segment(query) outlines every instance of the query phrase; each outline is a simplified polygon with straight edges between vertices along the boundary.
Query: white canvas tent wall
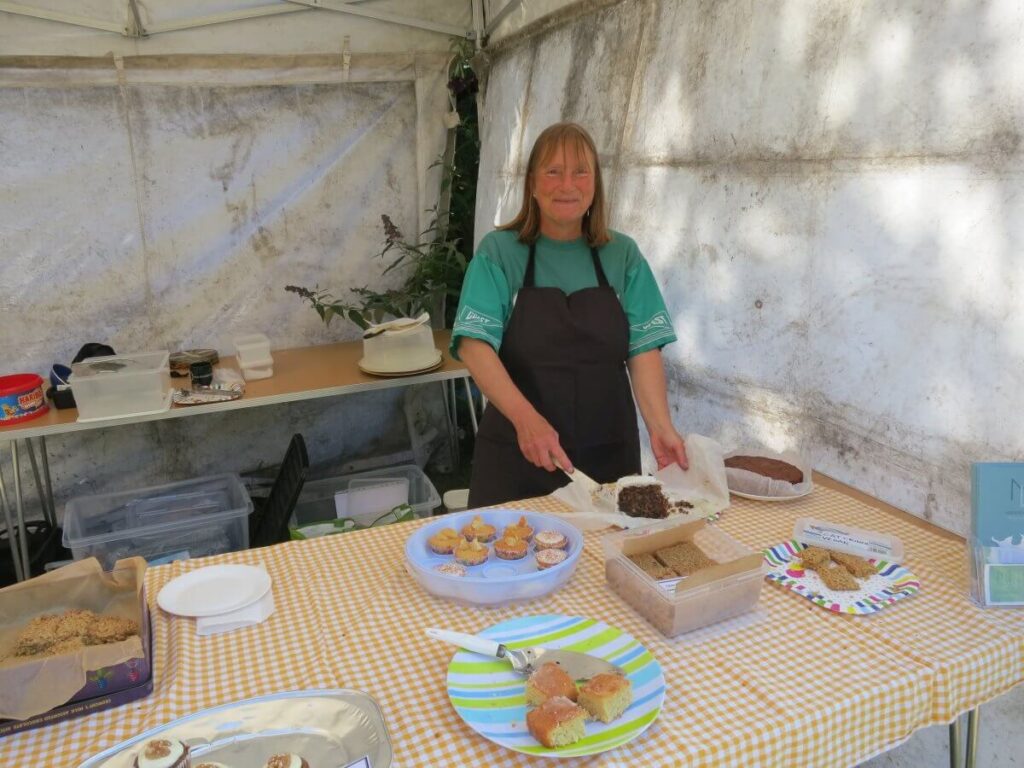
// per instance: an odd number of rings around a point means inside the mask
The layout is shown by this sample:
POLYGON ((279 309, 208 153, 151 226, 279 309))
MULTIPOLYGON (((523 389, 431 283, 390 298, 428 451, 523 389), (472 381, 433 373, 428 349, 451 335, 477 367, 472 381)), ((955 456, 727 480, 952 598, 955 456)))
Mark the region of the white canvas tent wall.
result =
MULTIPOLYGON (((557 120, 578 120, 591 130, 601 155, 611 203, 612 225, 636 239, 659 279, 680 340, 665 348, 670 402, 678 426, 720 438, 727 445, 801 449, 826 473, 960 533, 969 530, 971 461, 1021 461, 1024 441, 1017 416, 1024 386, 1024 306, 1017 298, 1024 262, 1024 4, 824 1, 809 0, 581 0, 525 0, 490 37, 478 191, 477 236, 517 210, 527 154, 540 129, 557 120)), ((981 736, 979 765, 1012 766, 1021 752, 1024 689, 1020 688, 984 709, 982 734, 1012 734, 1005 739, 981 736)), ((938 766, 949 760, 941 725, 870 765, 938 766)))
MULTIPOLYGON (((53 361, 68 361, 84 341, 104 341, 122 351, 213 345, 229 353, 231 335, 248 330, 266 332, 278 348, 355 337, 355 327, 337 321, 328 329, 283 286, 319 284, 343 295, 350 286, 380 283, 381 214, 387 214, 410 236, 427 227, 439 190, 438 160, 448 141, 447 67, 453 39, 472 33, 474 13, 471 2, 384 0, 334 4, 340 11, 289 2, 33 1, 0 3, 0 354, 4 371, 47 371, 53 361)), ((315 462, 399 454, 409 446, 399 392, 263 410, 259 417, 225 415, 121 428, 49 441, 58 496, 140 486, 276 461, 293 431, 305 433, 315 462)))

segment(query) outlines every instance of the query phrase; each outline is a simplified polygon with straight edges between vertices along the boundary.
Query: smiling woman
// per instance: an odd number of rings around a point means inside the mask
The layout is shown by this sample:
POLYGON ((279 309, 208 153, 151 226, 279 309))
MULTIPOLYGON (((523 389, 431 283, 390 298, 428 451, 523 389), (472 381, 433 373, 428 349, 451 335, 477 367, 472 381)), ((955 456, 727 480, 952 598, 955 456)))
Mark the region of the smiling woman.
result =
POLYGON ((602 483, 640 472, 640 452, 634 397, 643 415, 659 467, 675 462, 686 468, 685 444, 670 421, 660 347, 676 339, 657 283, 634 241, 608 228, 605 196, 597 149, 588 133, 579 125, 561 122, 542 131, 530 153, 520 212, 512 221, 485 236, 468 268, 452 334, 452 353, 464 361, 489 402, 476 438, 469 501, 471 508, 549 493, 566 482, 558 467, 571 473, 576 465, 602 483))

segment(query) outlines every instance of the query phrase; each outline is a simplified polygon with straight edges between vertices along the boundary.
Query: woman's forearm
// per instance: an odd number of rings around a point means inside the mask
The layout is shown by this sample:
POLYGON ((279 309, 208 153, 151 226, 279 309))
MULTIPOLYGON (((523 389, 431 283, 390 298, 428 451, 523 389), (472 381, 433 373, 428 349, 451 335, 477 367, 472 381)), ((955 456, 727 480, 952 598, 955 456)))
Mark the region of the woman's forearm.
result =
POLYGON ((667 428, 673 428, 672 421, 667 399, 667 387, 660 350, 655 349, 630 357, 627 363, 634 395, 642 417, 649 432, 663 431, 667 428))
POLYGON ((667 399, 667 389, 660 350, 652 350, 630 358, 628 364, 634 395, 650 436, 652 451, 660 469, 674 462, 685 470, 688 466, 685 442, 673 425, 667 399))

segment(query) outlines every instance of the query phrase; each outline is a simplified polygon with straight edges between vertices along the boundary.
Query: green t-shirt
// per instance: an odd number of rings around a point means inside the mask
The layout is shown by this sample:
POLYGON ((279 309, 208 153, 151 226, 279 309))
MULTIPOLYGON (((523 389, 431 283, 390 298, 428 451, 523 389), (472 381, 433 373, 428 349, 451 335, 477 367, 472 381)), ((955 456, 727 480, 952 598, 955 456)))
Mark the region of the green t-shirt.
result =
MULTIPOLYGON (((467 269, 451 339, 451 354, 457 358, 458 339, 464 336, 485 340, 498 352, 513 308, 514 297, 522 286, 529 254, 529 246, 518 241, 516 231, 500 230, 488 233, 481 242, 467 269)), ((677 340, 663 298, 648 264, 632 238, 613 231, 611 241, 599 248, 599 257, 608 280, 623 306, 630 327, 629 357, 660 347, 677 340)), ((536 244, 535 269, 535 285, 539 287, 556 287, 568 294, 598 284, 589 249, 585 240, 559 241, 540 236, 536 244)))

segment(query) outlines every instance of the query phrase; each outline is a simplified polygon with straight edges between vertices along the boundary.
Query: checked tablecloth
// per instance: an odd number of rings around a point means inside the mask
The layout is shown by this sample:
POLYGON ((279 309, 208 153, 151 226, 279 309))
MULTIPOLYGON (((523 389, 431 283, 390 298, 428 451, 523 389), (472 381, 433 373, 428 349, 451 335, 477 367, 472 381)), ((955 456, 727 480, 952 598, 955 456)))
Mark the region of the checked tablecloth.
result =
MULTIPOLYGON (((576 573, 562 590, 529 604, 497 609, 476 609, 447 603, 424 592, 403 570, 403 547, 416 522, 150 568, 146 577, 155 641, 155 690, 148 698, 109 711, 0 739, 1 764, 73 768, 88 757, 135 734, 206 707, 284 690, 336 687, 364 690, 380 702, 394 746, 394 766, 541 766, 548 761, 505 750, 478 736, 460 720, 447 699, 444 676, 454 649, 425 637, 423 628, 434 625, 472 633, 518 614, 557 613, 595 618, 631 633, 661 662, 668 685, 663 712, 647 732, 623 747, 573 764, 601 766, 851 766, 900 742, 921 726, 944 723, 1012 687, 1024 677, 1024 611, 980 610, 969 601, 964 543, 827 480, 801 501, 776 504, 735 499, 716 525, 757 550, 790 538, 796 518, 809 516, 897 534, 906 546, 905 564, 921 579, 921 593, 866 617, 834 615, 766 581, 755 612, 669 641, 606 587, 599 533, 588 533, 576 573), (167 580, 193 569, 215 563, 263 563, 273 578, 276 611, 265 624, 213 637, 197 637, 193 620, 168 616, 156 607, 155 596, 167 580)), ((565 509, 547 497, 508 505, 543 512, 565 509)))

